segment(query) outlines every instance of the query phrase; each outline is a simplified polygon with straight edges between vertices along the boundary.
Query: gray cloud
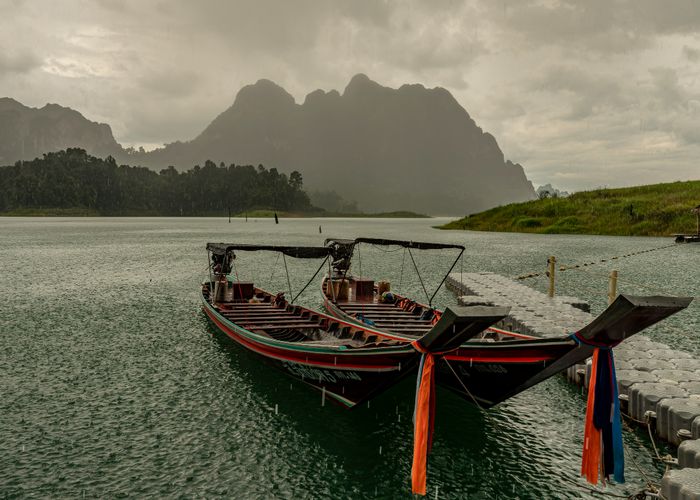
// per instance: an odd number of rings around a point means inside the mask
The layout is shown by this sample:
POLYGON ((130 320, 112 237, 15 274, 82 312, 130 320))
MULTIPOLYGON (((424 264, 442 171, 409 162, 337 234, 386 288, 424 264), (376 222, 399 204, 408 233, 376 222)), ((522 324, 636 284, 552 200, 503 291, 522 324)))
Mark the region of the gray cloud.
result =
POLYGON ((202 3, 183 0, 153 3, 127 0, 68 1, 64 2, 0 0, 0 11, 12 14, 0 17, 0 65, 1 92, 35 107, 51 101, 75 108, 91 119, 111 124, 118 140, 128 145, 155 145, 194 137, 219 113, 230 105, 240 87, 266 77, 285 87, 299 102, 315 88, 342 90, 352 75, 361 71, 383 84, 393 86, 415 82, 449 89, 482 128, 494 134, 507 157, 522 164, 535 183, 553 182, 564 190, 699 176, 694 162, 700 152, 699 113, 700 80, 698 76, 700 10, 690 1, 620 0, 506 0, 502 2, 442 0, 438 1, 274 1, 212 0, 202 3))
POLYGON ((692 62, 696 62, 700 61, 700 49, 698 49, 684 45, 682 49, 684 55, 688 60, 692 62))
POLYGON ((18 50, 12 50, 0 51, 0 78, 9 76, 9 75, 17 73, 27 73, 39 67, 42 61, 34 52, 26 48, 21 48, 18 50))

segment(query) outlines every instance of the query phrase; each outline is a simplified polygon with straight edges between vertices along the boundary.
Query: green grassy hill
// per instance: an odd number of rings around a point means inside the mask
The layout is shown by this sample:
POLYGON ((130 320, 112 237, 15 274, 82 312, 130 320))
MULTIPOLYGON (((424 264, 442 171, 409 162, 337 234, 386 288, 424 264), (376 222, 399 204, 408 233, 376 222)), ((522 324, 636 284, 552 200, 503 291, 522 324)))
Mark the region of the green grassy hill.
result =
POLYGON ((498 207, 451 222, 440 228, 445 229, 464 229, 486 231, 577 234, 664 236, 674 233, 694 233, 696 229, 696 216, 689 211, 700 203, 700 181, 688 181, 614 189, 603 189, 576 193, 566 198, 544 199, 498 207))

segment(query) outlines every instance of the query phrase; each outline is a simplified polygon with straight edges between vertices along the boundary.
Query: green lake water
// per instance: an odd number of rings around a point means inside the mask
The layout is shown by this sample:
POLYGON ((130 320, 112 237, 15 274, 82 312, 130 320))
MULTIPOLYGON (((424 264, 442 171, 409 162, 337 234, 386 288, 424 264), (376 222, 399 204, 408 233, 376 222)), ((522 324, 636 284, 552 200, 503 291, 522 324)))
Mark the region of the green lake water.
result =
MULTIPOLYGON (((466 247, 463 271, 491 271, 510 276, 545 269, 547 255, 555 255, 561 264, 585 263, 667 244, 670 239, 451 232, 432 229, 440 220, 281 219, 279 226, 270 220, 151 218, 0 218, 0 498, 191 497, 275 498, 409 498, 414 380, 407 380, 361 408, 351 411, 329 404, 322 408, 320 394, 277 373, 208 325, 200 308, 198 288, 206 273, 206 241, 224 241, 318 245, 324 237, 368 236, 463 243, 466 247)), ((447 392, 438 390, 435 441, 428 468, 428 498, 589 498, 585 482, 578 477, 585 402, 579 389, 557 376, 489 411, 480 411, 447 392)), ((606 303, 607 273, 619 269, 621 293, 700 295, 700 245, 681 245, 559 274, 556 292, 588 299, 599 313, 606 303)), ((361 248, 362 275, 389 278, 394 287, 422 299, 424 292, 408 258, 400 250, 361 248)), ((700 304, 696 304, 650 331, 654 339, 699 355, 700 304)), ((240 279, 251 279, 274 291, 288 289, 282 260, 271 254, 240 253, 236 269, 240 279)), ((643 472, 658 482, 664 470, 653 462, 645 431, 625 432, 625 443, 643 472)), ((436 287, 454 255, 448 252, 415 252, 428 289, 436 287)), ((287 260, 294 294, 316 270, 317 262, 287 260)), ((638 491, 643 486, 642 473, 627 459, 628 484, 606 488, 615 495, 638 491)), ((299 302, 320 308, 318 284, 314 281, 299 302)), ((449 291, 440 292, 436 301, 443 306, 457 302, 449 291)), ((544 291, 544 278, 534 278, 528 284, 544 291)))

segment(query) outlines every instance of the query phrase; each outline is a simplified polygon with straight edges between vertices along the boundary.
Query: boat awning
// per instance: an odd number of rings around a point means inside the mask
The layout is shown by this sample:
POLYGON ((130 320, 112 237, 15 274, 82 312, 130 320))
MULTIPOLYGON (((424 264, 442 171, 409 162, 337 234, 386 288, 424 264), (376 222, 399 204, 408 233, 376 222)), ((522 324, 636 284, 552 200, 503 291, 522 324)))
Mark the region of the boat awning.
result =
POLYGON ((440 243, 424 242, 401 240, 387 239, 369 238, 362 237, 354 239, 355 243, 364 243, 383 246, 400 246, 406 248, 410 248, 424 250, 449 249, 458 249, 463 250, 465 249, 464 245, 440 243))
POLYGON ((250 244, 209 243, 208 243, 207 244, 207 250, 211 252, 215 255, 225 255, 232 251, 269 251, 282 253, 288 256, 296 258, 309 259, 325 258, 332 253, 332 249, 325 247, 295 246, 266 245, 250 244))

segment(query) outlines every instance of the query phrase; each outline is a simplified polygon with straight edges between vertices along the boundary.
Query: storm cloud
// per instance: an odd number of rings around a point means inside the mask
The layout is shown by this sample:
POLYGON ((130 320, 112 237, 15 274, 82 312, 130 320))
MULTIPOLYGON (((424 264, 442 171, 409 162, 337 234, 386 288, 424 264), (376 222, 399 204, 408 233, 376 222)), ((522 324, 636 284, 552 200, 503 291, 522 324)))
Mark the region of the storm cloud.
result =
POLYGON ((121 144, 148 147, 195 137, 212 119, 230 105, 240 87, 265 77, 279 83, 300 101, 315 88, 342 90, 353 75, 362 72, 386 86, 414 83, 448 88, 479 124, 496 137, 507 158, 523 164, 534 184, 549 183, 566 190, 699 178, 700 131, 700 4, 692 1, 572 1, 560 0, 483 2, 441 1, 265 1, 141 2, 133 0, 69 1, 64 2, 0 0, 0 93, 35 107, 52 101, 77 109, 89 119, 109 123, 121 144))

